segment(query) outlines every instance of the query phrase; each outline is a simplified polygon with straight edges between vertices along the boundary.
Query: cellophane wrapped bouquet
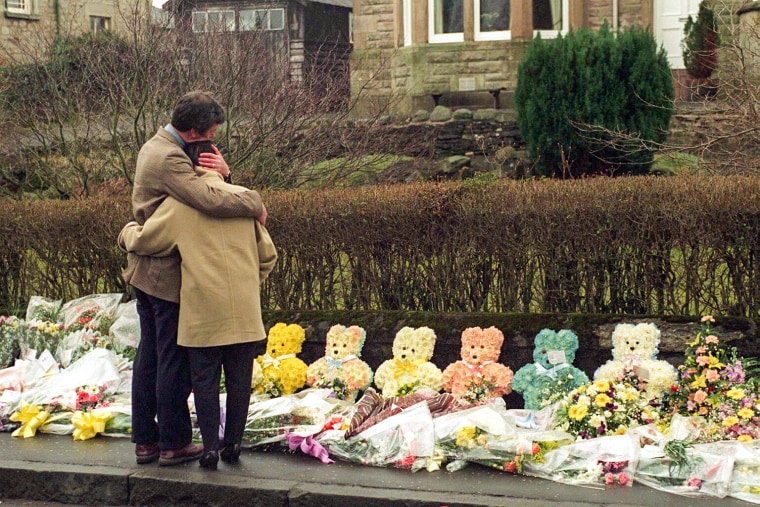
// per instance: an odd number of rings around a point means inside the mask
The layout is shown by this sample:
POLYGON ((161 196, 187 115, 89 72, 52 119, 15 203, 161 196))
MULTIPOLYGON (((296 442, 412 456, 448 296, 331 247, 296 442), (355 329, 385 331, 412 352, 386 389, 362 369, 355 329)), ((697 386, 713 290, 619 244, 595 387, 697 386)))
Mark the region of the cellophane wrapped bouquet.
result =
POLYGON ((525 461, 524 466, 524 474, 543 478, 565 484, 593 486, 602 488, 615 485, 631 487, 638 463, 639 447, 637 439, 632 435, 614 435, 584 440, 579 440, 571 444, 558 447, 545 453, 542 461, 525 461))
POLYGON ((347 402, 335 398, 332 391, 328 389, 311 388, 292 394, 268 399, 261 397, 254 398, 250 404, 243 439, 243 445, 247 447, 255 447, 285 441, 286 434, 291 433, 304 436, 313 435, 321 431, 332 415, 345 413, 349 410, 347 402))
POLYGON ((467 463, 476 463, 512 473, 522 473, 524 461, 543 462, 545 452, 573 442, 574 437, 566 433, 552 430, 541 430, 517 428, 507 413, 503 399, 498 398, 485 403, 442 415, 434 419, 436 447, 436 453, 448 462, 447 469, 452 472, 467 463))

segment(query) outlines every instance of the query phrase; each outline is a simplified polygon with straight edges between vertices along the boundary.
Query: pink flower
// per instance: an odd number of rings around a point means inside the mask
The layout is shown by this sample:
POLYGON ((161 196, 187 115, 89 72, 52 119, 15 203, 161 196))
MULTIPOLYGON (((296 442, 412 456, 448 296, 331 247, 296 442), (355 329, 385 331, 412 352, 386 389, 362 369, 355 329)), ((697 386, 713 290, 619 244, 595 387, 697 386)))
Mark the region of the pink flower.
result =
POLYGON ((694 400, 698 403, 702 403, 707 397, 707 393, 701 389, 697 391, 696 391, 694 395, 694 400))
POLYGON ((710 344, 718 344, 719 342, 719 340, 717 336, 713 335, 708 335, 705 339, 705 343, 710 344))
POLYGON ((715 321, 713 317, 714 316, 708 315, 701 317, 701 322, 705 322, 710 321, 708 322, 714 323, 715 321))
POLYGON ((701 479, 695 476, 692 476, 687 479, 686 484, 686 485, 691 487, 700 488, 702 483, 701 479))
POLYGON ((618 477, 618 481, 620 485, 625 485, 629 482, 629 478, 627 474, 625 472, 621 472, 618 477))
POLYGON ((605 484, 609 485, 614 483, 615 477, 614 479, 614 475, 610 472, 609 471, 606 475, 605 473, 605 484))
POLYGON ((696 357, 696 361, 700 366, 704 366, 709 364, 710 363, 710 359, 708 356, 700 355, 696 357))
POLYGON ((710 382, 714 382, 720 379, 720 377, 719 372, 713 369, 707 369, 705 372, 705 376, 706 380, 710 382))

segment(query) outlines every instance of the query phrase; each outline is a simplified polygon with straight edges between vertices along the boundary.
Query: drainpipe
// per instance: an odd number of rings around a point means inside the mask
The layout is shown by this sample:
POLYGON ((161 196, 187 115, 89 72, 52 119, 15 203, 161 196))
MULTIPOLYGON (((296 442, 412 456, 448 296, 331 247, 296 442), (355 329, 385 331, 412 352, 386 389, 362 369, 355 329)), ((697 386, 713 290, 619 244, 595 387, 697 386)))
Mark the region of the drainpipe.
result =
POLYGON ((613 0, 612 9, 613 9, 612 14, 612 29, 613 33, 617 33, 619 26, 619 0, 613 0))

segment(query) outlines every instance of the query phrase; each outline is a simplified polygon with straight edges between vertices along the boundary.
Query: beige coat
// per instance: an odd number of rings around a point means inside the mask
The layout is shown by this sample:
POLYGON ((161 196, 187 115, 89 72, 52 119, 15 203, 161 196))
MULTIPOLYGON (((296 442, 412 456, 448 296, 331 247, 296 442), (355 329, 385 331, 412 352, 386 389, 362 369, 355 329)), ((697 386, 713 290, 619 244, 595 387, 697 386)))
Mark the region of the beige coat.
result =
MULTIPOLYGON (((164 256, 179 252, 182 259, 178 345, 190 347, 216 346, 264 340, 266 336, 261 316, 260 301, 260 284, 273 268, 277 258, 277 253, 265 228, 250 218, 216 218, 205 214, 172 198, 167 198, 143 226, 131 221, 119 234, 119 247, 142 256, 164 256), (259 240, 257 247, 257 234, 264 234, 259 240)), ((195 168, 205 183, 216 188, 236 192, 247 189, 225 183, 219 174, 195 168)))
MULTIPOLYGON (((169 195, 192 207, 218 217, 259 217, 263 209, 261 198, 255 190, 232 193, 207 185, 197 177, 190 159, 185 153, 176 138, 164 128, 160 128, 156 135, 143 145, 138 155, 132 197, 134 220, 143 225, 169 195)), ((127 283, 154 297, 179 303, 180 291, 180 257, 176 254, 164 257, 143 257, 130 252, 127 267, 122 275, 127 283)))

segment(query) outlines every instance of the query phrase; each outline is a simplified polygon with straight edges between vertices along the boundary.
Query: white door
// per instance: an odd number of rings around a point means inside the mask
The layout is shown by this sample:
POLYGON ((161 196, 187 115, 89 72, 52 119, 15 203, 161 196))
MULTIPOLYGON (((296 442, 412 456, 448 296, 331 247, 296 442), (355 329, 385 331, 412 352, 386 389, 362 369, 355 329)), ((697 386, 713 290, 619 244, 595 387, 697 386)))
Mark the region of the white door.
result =
POLYGON ((699 0, 654 0, 654 33, 658 44, 663 46, 668 55, 668 60, 672 69, 684 69, 683 56, 681 45, 684 36, 683 29, 690 14, 694 20, 698 11, 699 0))

